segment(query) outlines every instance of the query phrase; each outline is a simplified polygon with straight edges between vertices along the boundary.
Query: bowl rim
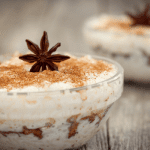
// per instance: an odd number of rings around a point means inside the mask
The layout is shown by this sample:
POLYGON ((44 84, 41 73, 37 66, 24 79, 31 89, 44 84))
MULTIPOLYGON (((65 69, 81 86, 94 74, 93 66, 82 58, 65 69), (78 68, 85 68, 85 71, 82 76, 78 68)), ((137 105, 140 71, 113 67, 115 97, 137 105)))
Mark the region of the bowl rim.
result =
MULTIPOLYGON (((72 88, 63 89, 55 90, 39 91, 26 92, 25 90, 25 92, 21 91, 9 91, 11 92, 4 91, 0 91, 0 93, 7 93, 9 95, 13 95, 13 93, 15 93, 21 95, 27 95, 31 93, 33 94, 36 93, 47 93, 56 92, 63 93, 67 91, 74 92, 72 91, 76 91, 85 90, 91 88, 98 87, 106 83, 111 83, 117 80, 120 76, 120 75, 124 75, 124 70, 122 66, 117 62, 111 59, 105 57, 97 56, 89 54, 79 53, 66 52, 62 52, 62 54, 66 54, 66 53, 76 57, 79 58, 85 56, 91 56, 91 58, 98 60, 102 60, 106 62, 114 65, 117 69, 117 73, 111 77, 102 81, 96 83, 90 84, 84 86, 72 88)), ((5 55, 0 55, 0 56, 4 56, 7 61, 9 59, 6 59, 7 56, 10 57, 10 55, 4 54, 5 55)), ((61 52, 60 53, 61 55, 61 52)))

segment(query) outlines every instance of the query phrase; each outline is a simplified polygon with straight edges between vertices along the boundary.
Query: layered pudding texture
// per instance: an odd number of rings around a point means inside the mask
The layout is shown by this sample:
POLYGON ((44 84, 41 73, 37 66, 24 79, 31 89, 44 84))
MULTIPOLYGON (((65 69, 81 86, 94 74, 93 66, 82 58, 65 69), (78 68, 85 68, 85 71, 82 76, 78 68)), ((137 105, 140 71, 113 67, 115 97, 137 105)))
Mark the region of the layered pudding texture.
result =
POLYGON ((99 131, 101 126, 109 117, 110 109, 113 104, 121 95, 123 87, 123 71, 120 65, 112 61, 97 57, 93 58, 89 55, 81 57, 77 57, 70 55, 71 58, 58 64, 59 71, 44 70, 43 72, 28 72, 33 64, 23 61, 18 58, 21 55, 16 53, 10 60, 7 56, 0 56, 1 63, 0 66, 0 95, 1 93, 0 102, 0 149, 13 150, 23 149, 30 150, 36 149, 47 150, 60 150, 62 149, 78 147, 84 144, 99 131))
POLYGON ((95 53, 99 55, 108 57, 113 59, 119 62, 123 67, 125 71, 125 79, 127 80, 131 80, 143 82, 150 82, 150 26, 146 26, 142 25, 131 26, 132 22, 132 21, 129 17, 124 15, 120 16, 114 15, 109 15, 103 14, 103 15, 89 19, 85 24, 84 29, 84 36, 87 42, 93 49, 95 53))

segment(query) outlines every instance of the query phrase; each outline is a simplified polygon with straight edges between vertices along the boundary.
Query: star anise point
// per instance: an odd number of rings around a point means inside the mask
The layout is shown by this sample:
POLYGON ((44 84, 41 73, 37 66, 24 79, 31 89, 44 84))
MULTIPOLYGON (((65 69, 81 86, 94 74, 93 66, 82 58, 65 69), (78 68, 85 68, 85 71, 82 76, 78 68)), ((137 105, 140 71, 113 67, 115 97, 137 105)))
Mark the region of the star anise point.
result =
POLYGON ((147 4, 143 12, 137 13, 139 14, 134 15, 128 12, 125 13, 129 16, 129 18, 133 19, 132 20, 132 24, 130 25, 131 27, 139 25, 150 26, 150 13, 149 15, 150 5, 148 4, 147 4))
POLYGON ((58 66, 53 62, 59 62, 64 61, 70 58, 69 56, 62 55, 58 54, 52 55, 52 53, 56 51, 59 46, 60 48, 61 44, 62 43, 58 43, 54 46, 48 51, 49 43, 47 33, 48 32, 44 31, 40 43, 40 49, 39 46, 27 39, 26 40, 27 45, 29 50, 33 52, 35 54, 27 54, 19 57, 19 59, 30 63, 37 62, 31 67, 30 72, 37 72, 46 70, 47 68, 52 71, 58 71, 58 66))

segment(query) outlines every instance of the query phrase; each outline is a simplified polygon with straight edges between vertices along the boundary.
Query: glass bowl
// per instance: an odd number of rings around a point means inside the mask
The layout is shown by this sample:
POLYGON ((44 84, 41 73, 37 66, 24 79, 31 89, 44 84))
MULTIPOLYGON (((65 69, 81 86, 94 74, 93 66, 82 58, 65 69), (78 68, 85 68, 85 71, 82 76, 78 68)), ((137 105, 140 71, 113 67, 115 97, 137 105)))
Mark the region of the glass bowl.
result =
MULTIPOLYGON (((31 150, 35 149, 48 150, 60 150, 70 148, 76 148, 81 146, 91 139, 100 129, 103 124, 105 123, 109 116, 113 105, 116 100, 121 96, 123 89, 123 85, 124 73, 123 69, 117 62, 101 57, 92 56, 92 58, 99 60, 103 60, 110 63, 115 65, 117 69, 117 73, 112 77, 108 79, 98 83, 85 86, 77 88, 73 88, 64 90, 59 90, 43 92, 0 92, 1 95, 0 100, 0 148, 9 150, 9 149, 13 150, 24 149, 31 150)), ((0 62, 9 58, 7 57, 0 56, 0 62)), ((77 57, 81 57, 83 55, 76 55, 77 57)))
MULTIPOLYGON (((124 69, 125 72, 124 77, 125 75, 125 80, 132 80, 138 82, 146 83, 150 83, 150 27, 136 27, 132 30, 130 30, 126 29, 121 31, 121 29, 114 28, 110 29, 98 29, 94 28, 99 24, 104 22, 100 20, 102 19, 106 21, 107 19, 112 18, 115 20, 116 17, 119 20, 127 19, 127 17, 123 16, 114 16, 103 14, 105 15, 97 16, 88 19, 85 23, 83 27, 83 32, 84 38, 87 43, 91 48, 93 54, 105 57, 107 57, 116 61, 120 63, 124 69)), ((104 26, 106 25, 101 25, 104 26)))

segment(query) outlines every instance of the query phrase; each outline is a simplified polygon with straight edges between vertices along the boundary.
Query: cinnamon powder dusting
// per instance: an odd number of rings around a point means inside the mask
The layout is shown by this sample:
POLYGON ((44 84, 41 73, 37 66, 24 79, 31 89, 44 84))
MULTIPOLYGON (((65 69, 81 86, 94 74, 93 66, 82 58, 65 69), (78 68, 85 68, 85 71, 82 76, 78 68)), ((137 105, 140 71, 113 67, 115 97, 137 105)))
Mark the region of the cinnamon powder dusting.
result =
POLYGON ((108 20, 104 27, 99 26, 101 25, 96 25, 95 28, 97 30, 103 29, 105 30, 112 29, 112 28, 118 31, 123 31, 130 34, 143 35, 144 35, 144 34, 148 28, 149 27, 144 27, 140 25, 141 26, 136 27, 132 27, 130 26, 131 22, 132 21, 125 21, 113 19, 109 19, 111 20, 108 20))
POLYGON ((8 92, 14 88, 23 88, 29 86, 44 87, 45 85, 44 81, 46 81, 50 84, 47 85, 50 85, 57 82, 65 82, 63 83, 69 82, 74 85, 73 86, 73 87, 77 87, 84 86, 85 82, 89 79, 88 75, 92 73, 97 75, 93 77, 96 79, 96 77, 100 74, 105 71, 108 72, 112 70, 112 65, 100 60, 87 59, 83 59, 84 57, 79 59, 72 57, 70 59, 60 63, 56 63, 59 69, 59 71, 55 71, 45 70, 42 72, 30 72, 26 69, 30 68, 32 64, 31 63, 23 62, 22 61, 18 59, 18 64, 21 64, 19 65, 3 65, 3 62, 0 66, 0 88, 6 88, 8 92))

